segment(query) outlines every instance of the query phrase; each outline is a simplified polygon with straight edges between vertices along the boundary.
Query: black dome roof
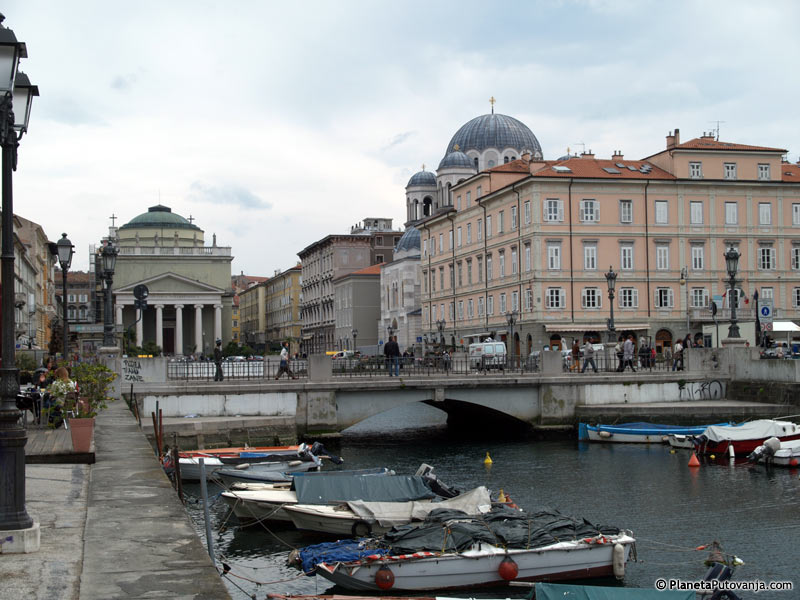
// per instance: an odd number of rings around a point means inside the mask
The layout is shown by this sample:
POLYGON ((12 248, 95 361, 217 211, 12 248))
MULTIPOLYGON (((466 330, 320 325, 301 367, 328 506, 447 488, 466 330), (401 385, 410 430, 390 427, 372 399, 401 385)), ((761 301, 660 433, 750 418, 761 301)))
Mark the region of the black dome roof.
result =
POLYGON ((447 154, 440 163, 438 169, 440 170, 449 167, 474 169, 474 163, 467 155, 459 150, 455 150, 447 154))
POLYGON ((535 135, 524 123, 512 117, 506 115, 491 113, 474 118, 462 126, 453 137, 447 146, 448 150, 453 148, 457 144, 463 153, 473 149, 481 152, 488 148, 496 148, 500 150, 510 147, 516 149, 520 154, 524 150, 529 150, 534 154, 542 155, 542 149, 535 135))
POLYGON ((436 186, 436 175, 432 172, 423 170, 418 172, 411 177, 408 182, 406 187, 417 186, 436 186))

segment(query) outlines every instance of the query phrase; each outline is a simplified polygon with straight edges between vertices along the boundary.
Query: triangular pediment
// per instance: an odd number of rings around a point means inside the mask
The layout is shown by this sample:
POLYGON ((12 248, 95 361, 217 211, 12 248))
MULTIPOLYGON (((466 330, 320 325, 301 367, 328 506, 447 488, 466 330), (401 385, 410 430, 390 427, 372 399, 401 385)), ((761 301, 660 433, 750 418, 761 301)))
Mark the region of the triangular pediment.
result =
POLYGON ((114 289, 115 294, 121 294, 132 293, 135 286, 142 284, 147 286, 150 294, 151 295, 159 293, 164 294, 175 294, 196 293, 200 292, 222 294, 225 290, 209 284, 194 280, 172 272, 168 272, 159 275, 126 285, 126 286, 114 289))

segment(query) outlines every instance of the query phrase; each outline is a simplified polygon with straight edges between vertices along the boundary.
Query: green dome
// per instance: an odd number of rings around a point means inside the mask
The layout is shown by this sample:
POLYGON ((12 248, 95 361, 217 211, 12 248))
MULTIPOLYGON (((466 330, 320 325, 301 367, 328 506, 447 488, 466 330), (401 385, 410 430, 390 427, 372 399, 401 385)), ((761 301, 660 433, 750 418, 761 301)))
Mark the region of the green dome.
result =
POLYGON ((118 229, 165 228, 179 229, 179 228, 196 230, 201 231, 200 228, 193 224, 183 217, 172 212, 170 208, 162 205, 158 205, 149 208, 147 212, 137 216, 118 229))

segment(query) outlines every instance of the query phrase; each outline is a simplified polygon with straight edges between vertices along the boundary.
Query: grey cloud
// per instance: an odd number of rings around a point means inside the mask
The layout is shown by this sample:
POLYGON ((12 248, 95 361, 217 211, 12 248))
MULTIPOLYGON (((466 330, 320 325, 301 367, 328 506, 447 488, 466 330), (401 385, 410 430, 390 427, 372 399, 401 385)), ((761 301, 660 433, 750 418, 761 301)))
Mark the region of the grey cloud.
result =
POLYGON ((401 144, 414 135, 417 132, 411 131, 401 133, 397 134, 391 138, 388 142, 382 149, 384 151, 392 148, 401 144))
POLYGON ((136 83, 137 79, 136 75, 132 74, 126 75, 119 75, 114 78, 110 84, 113 89, 120 91, 126 91, 130 89, 136 83))
POLYGON ((198 181, 191 183, 190 190, 191 198, 196 201, 210 203, 236 205, 246 208, 265 209, 270 209, 272 204, 262 199, 249 190, 235 184, 225 184, 218 186, 208 185, 198 181))

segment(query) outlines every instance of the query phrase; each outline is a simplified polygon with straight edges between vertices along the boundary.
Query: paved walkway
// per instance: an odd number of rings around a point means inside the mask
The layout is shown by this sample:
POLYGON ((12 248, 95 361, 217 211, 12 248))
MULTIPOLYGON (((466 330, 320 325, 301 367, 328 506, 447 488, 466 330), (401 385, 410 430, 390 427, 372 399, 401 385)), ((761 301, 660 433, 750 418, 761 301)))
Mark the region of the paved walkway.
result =
POLYGON ((149 445, 123 401, 117 401, 97 417, 96 438, 96 465, 27 465, 27 510, 41 524, 41 549, 32 555, 0 555, 0 599, 57 599, 80 600, 165 598, 198 599, 230 599, 229 595, 169 482, 155 459, 149 445))

